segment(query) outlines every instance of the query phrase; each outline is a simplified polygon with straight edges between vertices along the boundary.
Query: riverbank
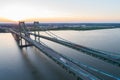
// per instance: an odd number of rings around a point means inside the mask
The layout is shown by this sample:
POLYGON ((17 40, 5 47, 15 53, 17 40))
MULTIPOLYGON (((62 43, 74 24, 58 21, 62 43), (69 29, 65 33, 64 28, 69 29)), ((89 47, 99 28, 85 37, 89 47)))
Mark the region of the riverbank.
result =
MULTIPOLYGON (((38 28, 37 31, 42 31, 53 30, 58 30, 56 31, 61 30, 72 30, 83 31, 90 30, 94 30, 107 29, 120 28, 120 27, 93 27, 89 26, 87 27, 63 27, 51 28, 47 28, 41 27, 43 28, 38 28)), ((29 30, 33 31, 36 31, 36 29, 35 28, 33 28, 29 30)))
POLYGON ((83 30, 81 31, 88 30, 93 30, 106 29, 118 28, 120 27, 57 27, 59 28, 47 29, 48 30, 83 30))
POLYGON ((7 32, 6 29, 4 29, 0 28, 0 33, 6 33, 7 32))
MULTIPOLYGON (((41 31, 54 30, 58 30, 56 31, 61 30, 74 30, 81 31, 94 30, 107 29, 120 28, 120 27, 93 27, 87 26, 89 27, 64 27, 50 28, 43 28, 45 27, 41 28, 37 28, 38 29, 36 30, 36 28, 30 28, 29 30, 31 31, 41 31)), ((6 29, 4 29, 0 28, 0 33, 7 33, 10 32, 6 29)))

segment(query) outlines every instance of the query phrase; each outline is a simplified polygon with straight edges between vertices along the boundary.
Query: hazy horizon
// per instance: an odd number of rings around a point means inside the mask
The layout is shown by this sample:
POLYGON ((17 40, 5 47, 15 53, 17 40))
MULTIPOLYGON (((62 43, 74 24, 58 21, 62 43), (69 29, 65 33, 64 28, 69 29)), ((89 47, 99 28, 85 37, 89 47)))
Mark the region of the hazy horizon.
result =
POLYGON ((120 15, 119 17, 120 11, 120 4, 119 6, 120 1, 116 0, 81 0, 3 0, 5 1, 0 1, 0 22, 12 22, 23 21, 30 22, 34 21, 47 22, 51 22, 55 23, 59 22, 66 23, 66 22, 77 23, 81 22, 82 23, 120 23, 120 15))

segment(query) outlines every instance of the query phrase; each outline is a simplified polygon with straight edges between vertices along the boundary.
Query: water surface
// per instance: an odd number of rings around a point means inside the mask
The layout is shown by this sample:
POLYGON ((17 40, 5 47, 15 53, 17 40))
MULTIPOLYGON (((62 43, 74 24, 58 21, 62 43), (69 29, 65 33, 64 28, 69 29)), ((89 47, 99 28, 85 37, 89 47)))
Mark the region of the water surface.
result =
MULTIPOLYGON (((34 47, 29 47, 21 49, 18 46, 16 42, 10 33, 0 33, 0 80, 75 80, 77 79, 63 69, 53 61, 45 55, 40 51, 34 47)), ((120 44, 119 46, 120 40, 120 29, 102 29, 104 30, 99 30, 81 31, 64 30, 60 31, 50 31, 53 33, 69 41, 73 42, 77 44, 83 45, 89 47, 98 49, 111 52, 114 53, 120 53, 120 44)), ((81 62, 90 66, 94 67, 94 68, 102 70, 116 76, 120 77, 120 67, 118 67, 112 64, 106 62, 97 58, 84 54, 83 53, 59 44, 54 42, 43 39, 39 39, 51 48, 63 55, 71 58, 79 62, 81 62)), ((47 36, 48 36, 46 33, 42 32, 40 33, 47 36)), ((104 77, 105 80, 109 80, 108 79, 104 77)), ((96 76, 98 76, 97 73, 96 76)))
POLYGON ((58 65, 45 55, 34 47, 30 47, 21 49, 19 48, 16 42, 10 33, 0 33, 0 80, 62 80, 60 79, 65 80, 73 80, 77 79, 67 72, 58 65))

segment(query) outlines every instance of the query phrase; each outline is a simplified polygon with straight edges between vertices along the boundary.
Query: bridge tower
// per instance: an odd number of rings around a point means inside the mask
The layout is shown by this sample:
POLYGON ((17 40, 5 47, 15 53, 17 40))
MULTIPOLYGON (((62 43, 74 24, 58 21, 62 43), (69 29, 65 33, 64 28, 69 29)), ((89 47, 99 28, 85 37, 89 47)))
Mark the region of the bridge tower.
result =
MULTIPOLYGON (((30 37, 30 34, 29 36, 28 31, 24 22, 19 22, 19 32, 20 36, 23 35, 26 37, 30 37)), ((19 41, 18 42, 20 43, 18 43, 21 48, 23 47, 27 47, 32 45, 25 40, 21 38, 23 37, 19 37, 19 41)))
POLYGON ((34 31, 35 37, 35 41, 39 40, 37 41, 40 42, 40 37, 38 37, 35 35, 40 35, 40 30, 39 23, 40 22, 36 21, 34 23, 34 28, 35 30, 34 31))

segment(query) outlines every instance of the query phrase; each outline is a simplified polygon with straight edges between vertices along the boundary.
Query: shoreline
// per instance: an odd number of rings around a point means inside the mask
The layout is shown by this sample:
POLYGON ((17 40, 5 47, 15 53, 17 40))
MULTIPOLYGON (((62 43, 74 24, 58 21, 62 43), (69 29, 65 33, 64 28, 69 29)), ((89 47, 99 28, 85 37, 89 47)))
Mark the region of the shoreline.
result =
MULTIPOLYGON (((56 31, 65 30, 69 30, 82 31, 95 30, 109 29, 115 29, 120 28, 120 27, 58 27, 60 28, 56 28, 44 30, 34 30, 34 29, 30 31, 50 31, 51 30, 56 31)), ((4 30, 5 31, 0 31, 0 33, 10 33, 8 31, 4 30)), ((1 29, 0 28, 0 30, 1 30, 1 29)))

